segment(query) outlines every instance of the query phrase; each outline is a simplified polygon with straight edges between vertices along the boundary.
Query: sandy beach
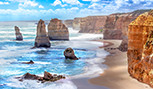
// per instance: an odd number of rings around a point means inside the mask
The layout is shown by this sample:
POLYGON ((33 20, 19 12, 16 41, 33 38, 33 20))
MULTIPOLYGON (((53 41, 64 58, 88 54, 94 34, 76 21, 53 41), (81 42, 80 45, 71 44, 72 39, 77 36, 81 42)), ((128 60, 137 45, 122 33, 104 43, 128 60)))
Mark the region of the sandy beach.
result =
MULTIPOLYGON (((96 85, 98 85, 106 87, 112 89, 152 89, 149 85, 139 82, 135 79, 131 78, 128 72, 127 56, 126 52, 122 52, 117 49, 112 50, 110 49, 106 49, 109 48, 114 48, 118 47, 121 42, 121 40, 105 40, 107 42, 111 42, 115 45, 111 45, 107 47, 103 47, 111 54, 104 59, 107 60, 103 63, 106 64, 108 67, 109 68, 105 70, 103 74, 102 74, 98 77, 91 79, 89 79, 89 83, 96 85)), ((99 40, 99 41, 103 41, 104 40, 99 40)))

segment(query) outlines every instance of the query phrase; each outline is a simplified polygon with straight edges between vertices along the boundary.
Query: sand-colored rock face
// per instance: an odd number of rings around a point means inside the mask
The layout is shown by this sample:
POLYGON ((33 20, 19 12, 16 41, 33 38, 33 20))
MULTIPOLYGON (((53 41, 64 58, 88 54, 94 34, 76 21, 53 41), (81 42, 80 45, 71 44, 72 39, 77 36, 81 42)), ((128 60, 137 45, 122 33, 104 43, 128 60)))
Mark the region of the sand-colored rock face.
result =
POLYGON ((69 40, 69 32, 67 27, 63 24, 61 20, 56 19, 52 19, 49 24, 48 27, 48 35, 50 40, 69 40))
POLYGON ((132 77, 133 77, 140 81, 149 84, 152 88, 153 86, 153 10, 149 12, 147 12, 139 16, 136 20, 131 23, 130 23, 128 31, 128 54, 127 52, 128 60, 128 71, 132 77))
POLYGON ((37 35, 35 41, 35 47, 46 47, 46 48, 50 47, 51 44, 50 43, 49 38, 46 33, 46 28, 43 20, 41 20, 38 22, 37 29, 37 35))
POLYGON ((73 25, 73 20, 65 20, 64 23, 66 26, 67 27, 71 27, 72 29, 73 25))
POLYGON ((21 33, 20 34, 20 29, 16 26, 14 27, 15 29, 16 40, 22 41, 23 39, 23 37, 21 33))
POLYGON ((90 16, 80 19, 81 20, 80 23, 80 31, 78 32, 83 33, 102 33, 103 29, 104 26, 106 22, 107 16, 90 16))

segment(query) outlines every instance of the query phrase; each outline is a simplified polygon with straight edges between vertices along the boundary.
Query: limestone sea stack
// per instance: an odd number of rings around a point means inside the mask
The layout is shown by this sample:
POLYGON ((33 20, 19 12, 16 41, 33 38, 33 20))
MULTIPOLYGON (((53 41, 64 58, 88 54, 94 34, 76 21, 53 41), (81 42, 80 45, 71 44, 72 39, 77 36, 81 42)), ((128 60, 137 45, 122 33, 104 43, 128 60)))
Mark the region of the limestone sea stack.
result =
POLYGON ((20 29, 16 26, 14 27, 15 29, 16 40, 22 41, 23 39, 23 37, 21 33, 20 34, 20 29))
POLYGON ((50 40, 69 40, 69 32, 67 27, 63 24, 61 20, 54 18, 56 19, 52 19, 49 24, 48 27, 48 35, 50 40))
POLYGON ((130 23, 128 31, 128 54, 127 52, 128 60, 128 71, 132 77, 136 78, 137 80, 148 84, 152 87, 153 87, 153 10, 150 11, 145 13, 139 16, 136 20, 131 23, 130 23))
POLYGON ((41 20, 38 22, 37 29, 37 35, 35 41, 35 47, 39 48, 40 47, 44 47, 49 48, 51 44, 48 36, 46 32, 46 30, 45 25, 43 20, 41 20))
POLYGON ((71 48, 67 48, 64 52, 65 59, 67 59, 78 60, 78 59, 75 55, 74 50, 71 48))

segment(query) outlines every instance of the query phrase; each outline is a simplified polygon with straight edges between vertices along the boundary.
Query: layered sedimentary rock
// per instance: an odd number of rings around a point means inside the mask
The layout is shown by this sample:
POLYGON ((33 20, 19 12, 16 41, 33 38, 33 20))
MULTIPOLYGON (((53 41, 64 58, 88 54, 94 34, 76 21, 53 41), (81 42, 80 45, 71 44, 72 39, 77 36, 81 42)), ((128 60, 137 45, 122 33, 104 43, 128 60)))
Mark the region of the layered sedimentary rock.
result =
POLYGON ((149 12, 147 12, 139 16, 136 20, 131 23, 130 23, 128 31, 128 54, 127 52, 128 60, 128 71, 130 75, 140 81, 149 84, 152 88, 153 86, 153 10, 149 12))
POLYGON ((120 39, 121 40, 123 36, 123 32, 122 34, 121 30, 106 30, 103 32, 104 36, 103 39, 120 39))
MULTIPOLYGON (((113 33, 115 35, 114 31, 115 29, 117 33, 116 35, 120 34, 121 32, 123 35, 127 35, 128 27, 129 24, 134 20, 135 20, 136 17, 145 12, 150 11, 148 10, 138 10, 136 11, 135 11, 127 13, 117 13, 106 16, 91 16, 80 18, 75 18, 73 22, 73 28, 76 29, 78 28, 80 33, 99 33, 104 32, 104 38, 107 39, 111 39, 113 33), (109 36, 107 33, 108 31, 107 30, 109 30, 109 36), (105 33, 106 30, 106 34, 105 33)), ((122 36, 119 37, 121 38, 116 37, 115 39, 122 39, 122 36)))
POLYGON ((123 36, 127 36, 128 29, 128 25, 134 20, 141 14, 150 10, 138 10, 133 12, 127 13, 122 13, 112 14, 107 17, 106 23, 104 27, 104 39, 111 39, 113 33, 114 34, 115 34, 113 30, 117 30, 119 31, 116 31, 116 35, 117 35, 120 33, 122 33, 122 36, 121 34, 120 38, 117 37, 119 36, 116 36, 115 40, 116 39, 123 39, 124 38, 122 37, 127 38, 123 36), (106 34, 107 30, 111 30, 108 32, 110 32, 108 36, 107 32, 106 34))
POLYGON ((78 60, 78 59, 75 55, 74 50, 72 48, 68 48, 64 51, 64 55, 66 59, 78 60))
POLYGON ((48 27, 48 35, 50 40, 69 40, 69 32, 67 27, 63 24, 61 20, 56 19, 52 19, 49 24, 48 27))
POLYGON ((22 41, 23 39, 23 37, 21 33, 20 34, 20 29, 16 26, 14 27, 15 29, 16 40, 22 41))
POLYGON ((35 39, 35 47, 46 47, 46 48, 50 47, 51 44, 48 36, 46 32, 46 28, 43 20, 41 20, 38 22, 37 29, 37 35, 35 39))
POLYGON ((65 20, 64 23, 66 26, 67 27, 71 27, 72 29, 73 25, 73 20, 65 20))
POLYGON ((90 16, 80 19, 80 31, 78 32, 83 33, 102 33, 103 29, 104 26, 107 18, 107 16, 90 16))

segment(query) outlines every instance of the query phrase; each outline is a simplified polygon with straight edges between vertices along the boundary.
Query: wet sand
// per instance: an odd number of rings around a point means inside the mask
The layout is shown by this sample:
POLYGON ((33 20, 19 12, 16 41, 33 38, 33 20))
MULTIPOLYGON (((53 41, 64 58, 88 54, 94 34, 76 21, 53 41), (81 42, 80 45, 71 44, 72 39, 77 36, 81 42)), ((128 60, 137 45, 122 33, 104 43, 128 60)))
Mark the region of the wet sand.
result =
MULTIPOLYGON (((106 49, 108 48, 114 48, 118 47, 121 42, 121 40, 107 40, 104 41, 110 42, 111 42, 114 44, 106 47, 103 47, 107 50, 106 51, 110 52, 110 55, 105 58, 105 62, 102 64, 106 64, 108 67, 109 68, 105 70, 103 74, 102 74, 98 77, 90 79, 89 80, 88 82, 92 84, 101 86, 106 87, 110 89, 152 89, 151 87, 146 84, 139 82, 135 79, 132 78, 128 73, 127 56, 126 52, 122 52, 117 49, 111 50, 112 49, 106 49)), ((103 41, 105 40, 99 40, 99 41, 103 41)), ((95 88, 97 87, 93 88, 93 89, 97 89, 95 88)), ((101 89, 103 89, 102 87, 101 89)))

